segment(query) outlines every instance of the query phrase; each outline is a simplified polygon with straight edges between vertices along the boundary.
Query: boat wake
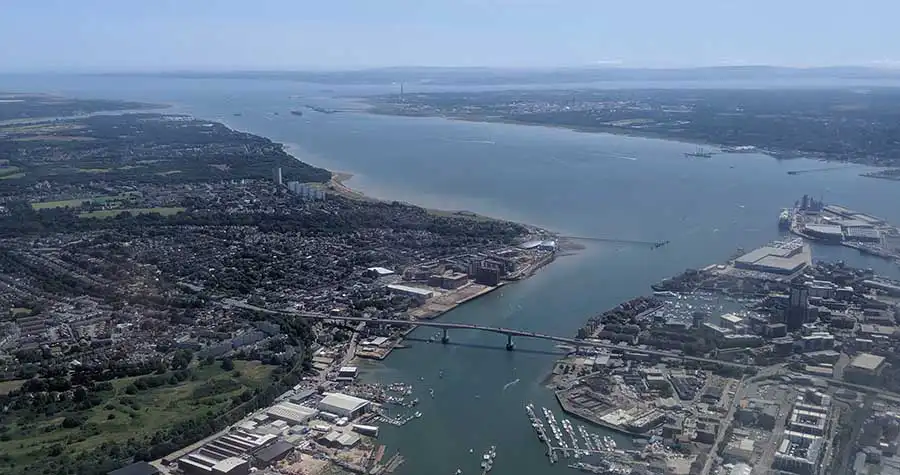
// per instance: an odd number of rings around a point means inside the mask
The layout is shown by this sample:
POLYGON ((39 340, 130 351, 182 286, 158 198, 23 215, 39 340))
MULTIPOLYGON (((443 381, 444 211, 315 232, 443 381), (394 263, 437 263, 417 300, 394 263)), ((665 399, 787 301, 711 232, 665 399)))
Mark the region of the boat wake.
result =
POLYGON ((517 379, 514 380, 508 383, 503 386, 503 391, 516 384, 521 380, 517 378, 517 379))

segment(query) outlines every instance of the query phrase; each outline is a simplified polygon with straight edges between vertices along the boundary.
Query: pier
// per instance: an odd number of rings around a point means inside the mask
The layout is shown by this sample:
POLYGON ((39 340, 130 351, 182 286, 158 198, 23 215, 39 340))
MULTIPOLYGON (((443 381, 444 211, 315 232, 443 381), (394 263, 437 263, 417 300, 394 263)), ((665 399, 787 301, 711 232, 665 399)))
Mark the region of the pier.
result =
POLYGON ((670 241, 666 240, 662 241, 655 241, 637 240, 601 237, 581 236, 558 236, 562 239, 601 242, 605 243, 639 245, 648 246, 654 249, 667 245, 670 241))

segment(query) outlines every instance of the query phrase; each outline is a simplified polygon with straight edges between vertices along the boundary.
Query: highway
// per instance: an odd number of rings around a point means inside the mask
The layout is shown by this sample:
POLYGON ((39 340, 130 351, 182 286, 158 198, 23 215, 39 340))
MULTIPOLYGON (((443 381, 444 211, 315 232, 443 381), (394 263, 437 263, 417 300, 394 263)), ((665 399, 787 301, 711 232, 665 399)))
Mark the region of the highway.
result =
POLYGON ((626 347, 589 340, 563 337, 516 329, 481 325, 445 322, 409 320, 374 319, 358 317, 334 316, 315 313, 281 310, 270 310, 229 299, 224 299, 223 304, 268 313, 285 315, 316 320, 387 324, 401 326, 431 327, 446 330, 467 330, 497 333, 510 337, 521 337, 553 341, 577 347, 588 347, 612 349, 623 351, 630 351, 669 358, 745 368, 756 366, 705 358, 688 356, 666 351, 626 347))

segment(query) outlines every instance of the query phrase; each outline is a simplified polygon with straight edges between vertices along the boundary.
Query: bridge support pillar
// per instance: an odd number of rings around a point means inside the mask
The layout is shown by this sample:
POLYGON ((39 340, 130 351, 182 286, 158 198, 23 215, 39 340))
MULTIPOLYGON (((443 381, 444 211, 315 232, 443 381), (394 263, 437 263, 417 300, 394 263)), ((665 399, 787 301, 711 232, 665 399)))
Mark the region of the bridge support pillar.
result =
POLYGON ((506 351, 511 351, 515 349, 514 344, 512 338, 512 334, 507 334, 508 340, 506 346, 506 351))
POLYGON ((449 343, 448 330, 447 328, 443 328, 442 331, 443 332, 442 335, 441 341, 444 345, 445 344, 449 343))

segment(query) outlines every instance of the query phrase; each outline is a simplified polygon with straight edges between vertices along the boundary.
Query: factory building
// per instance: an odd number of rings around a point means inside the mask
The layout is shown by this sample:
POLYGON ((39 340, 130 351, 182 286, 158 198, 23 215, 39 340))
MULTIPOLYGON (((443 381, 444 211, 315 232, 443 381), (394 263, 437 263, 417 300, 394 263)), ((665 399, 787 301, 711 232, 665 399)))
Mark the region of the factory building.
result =
POLYGON ((367 400, 340 393, 325 393, 325 397, 318 403, 318 410, 331 413, 344 417, 354 418, 365 412, 370 403, 367 400))
POLYGON ((273 419, 280 420, 292 425, 304 424, 316 416, 318 412, 316 409, 286 401, 275 405, 267 409, 266 414, 273 419))
POLYGON ((286 457, 294 451, 294 445, 285 441, 281 441, 259 450, 253 453, 254 462, 254 466, 258 468, 265 468, 286 457))
POLYGON ((189 475, 245 475, 249 473, 250 467, 249 461, 245 457, 249 454, 269 445, 276 439, 275 435, 267 434, 263 435, 255 434, 241 430, 232 430, 224 435, 177 459, 177 464, 182 471, 189 475))

